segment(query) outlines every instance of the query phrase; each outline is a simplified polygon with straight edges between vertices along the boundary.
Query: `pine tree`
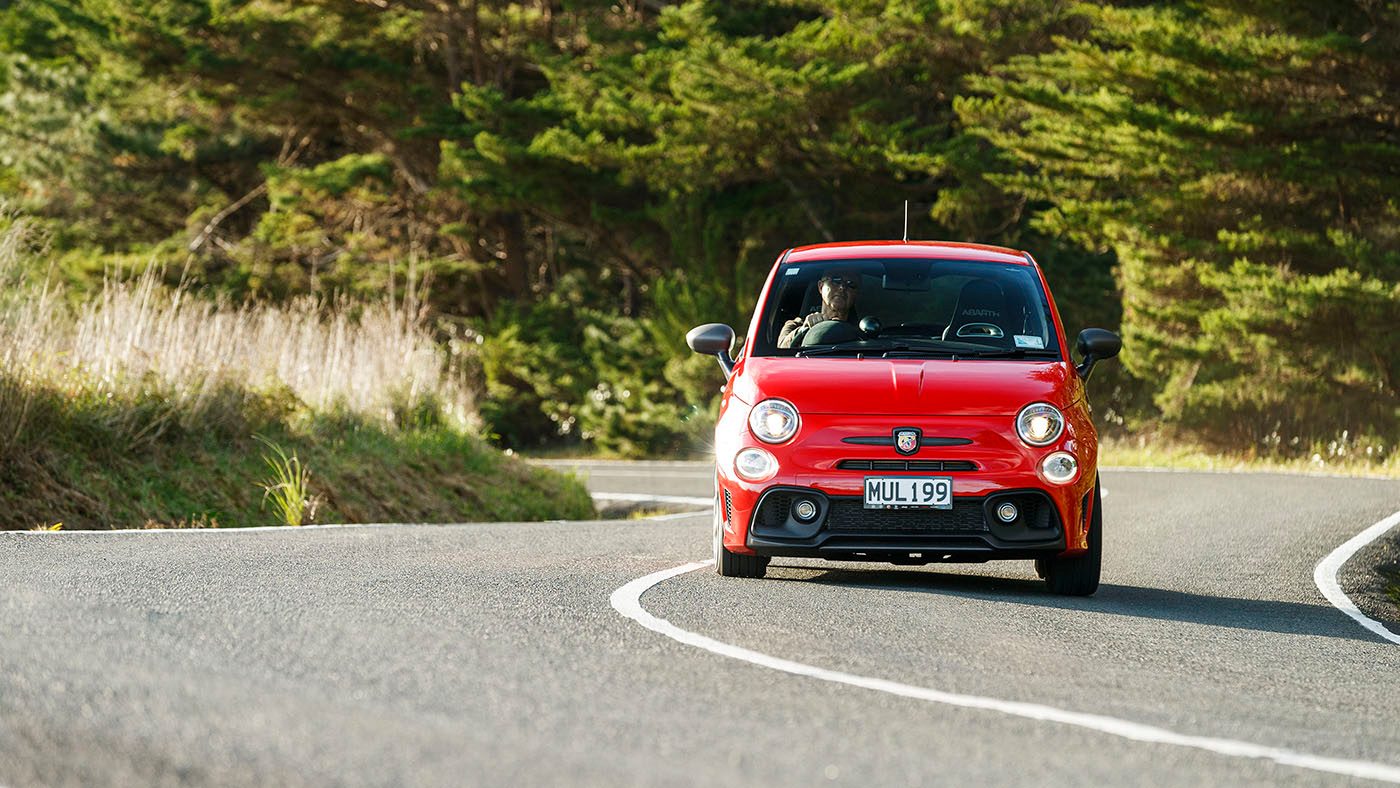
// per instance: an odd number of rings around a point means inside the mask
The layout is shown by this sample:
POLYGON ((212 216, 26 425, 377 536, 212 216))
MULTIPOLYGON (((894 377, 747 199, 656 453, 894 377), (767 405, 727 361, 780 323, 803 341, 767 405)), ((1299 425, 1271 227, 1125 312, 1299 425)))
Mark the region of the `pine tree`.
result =
POLYGON ((1132 373, 1151 382, 1162 414, 1170 421, 1235 444, 1270 447, 1363 433, 1394 441, 1400 424, 1400 146, 1400 11, 1390 3, 1193 2, 1129 7, 1079 6, 1086 33, 1062 39, 1052 52, 1017 59, 972 83, 980 95, 959 101, 960 116, 1013 163, 992 179, 1012 193, 1052 206, 1036 218, 1045 232, 1117 254, 1124 309, 1125 361, 1132 373))

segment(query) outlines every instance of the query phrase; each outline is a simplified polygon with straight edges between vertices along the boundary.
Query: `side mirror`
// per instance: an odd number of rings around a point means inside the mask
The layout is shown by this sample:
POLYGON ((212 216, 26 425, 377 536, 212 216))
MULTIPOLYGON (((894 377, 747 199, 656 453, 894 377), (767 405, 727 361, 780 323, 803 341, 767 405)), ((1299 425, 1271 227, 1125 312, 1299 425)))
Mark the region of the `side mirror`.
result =
POLYGON ((698 326, 690 330, 686 336, 687 345, 697 353, 716 356, 727 377, 732 373, 734 362, 728 352, 735 339, 735 333, 727 324, 711 323, 698 326))
POLYGON ((1097 362, 1114 357, 1120 352, 1122 343, 1120 337, 1113 332, 1097 328, 1085 328, 1078 336, 1076 346, 1082 361, 1076 368, 1081 377, 1087 380, 1097 362))

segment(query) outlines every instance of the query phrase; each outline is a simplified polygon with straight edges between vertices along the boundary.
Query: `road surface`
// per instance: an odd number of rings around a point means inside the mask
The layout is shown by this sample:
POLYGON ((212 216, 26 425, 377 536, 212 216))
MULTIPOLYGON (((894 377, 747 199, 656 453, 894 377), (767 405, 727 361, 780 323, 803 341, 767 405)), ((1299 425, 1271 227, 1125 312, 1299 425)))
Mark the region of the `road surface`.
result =
MULTIPOLYGON (((1106 472, 1104 585, 1088 600, 1049 596, 1027 562, 909 568, 776 559, 765 580, 724 579, 706 568, 647 583, 637 602, 645 612, 709 643, 842 675, 992 703, 978 709, 787 672, 679 642, 618 613, 613 592, 647 575, 709 557, 709 513, 658 520, 166 533, 0 534, 0 785, 779 784, 783 785, 1084 784, 1208 785, 1372 784, 1353 772, 1317 768, 1335 762, 1400 776, 1400 647, 1368 632, 1325 602, 1311 579, 1317 561, 1352 535, 1400 509, 1400 483, 1385 481, 1264 475, 1106 472), (1208 742, 1237 742, 1303 756, 1301 766, 1008 713, 1007 705, 1097 717, 1208 742)), ((582 469, 595 491, 711 496, 710 474, 701 464, 589 464, 582 469)))

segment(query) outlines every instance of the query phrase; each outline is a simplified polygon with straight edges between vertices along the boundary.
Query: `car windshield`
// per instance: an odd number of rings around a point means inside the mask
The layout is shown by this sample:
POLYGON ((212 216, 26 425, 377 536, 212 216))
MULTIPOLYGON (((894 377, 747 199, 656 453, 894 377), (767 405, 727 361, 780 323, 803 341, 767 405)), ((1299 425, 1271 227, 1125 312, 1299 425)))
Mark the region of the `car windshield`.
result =
POLYGON ((1061 358, 1046 298, 1034 268, 1022 265, 974 261, 922 259, 857 259, 785 264, 778 270, 755 341, 754 355, 857 357, 976 357, 1043 360, 1061 358))

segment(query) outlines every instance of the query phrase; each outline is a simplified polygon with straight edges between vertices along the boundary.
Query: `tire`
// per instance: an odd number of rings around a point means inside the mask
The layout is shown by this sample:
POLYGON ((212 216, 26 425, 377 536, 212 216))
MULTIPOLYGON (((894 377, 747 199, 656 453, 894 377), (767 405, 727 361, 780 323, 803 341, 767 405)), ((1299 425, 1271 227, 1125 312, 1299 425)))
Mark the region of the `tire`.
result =
POLYGON ((1073 557, 1041 559, 1037 560, 1037 570, 1041 571, 1049 590, 1056 594, 1074 596, 1088 596, 1094 594, 1099 587, 1102 558, 1102 519, 1100 485, 1096 482, 1094 491, 1093 506, 1089 527, 1087 552, 1073 557))
POLYGON ((713 544, 716 570, 719 575, 729 577, 760 578, 764 577, 769 563, 769 557, 739 554, 728 551, 723 545, 722 537, 723 527, 722 507, 718 496, 716 496, 713 520, 713 544))

